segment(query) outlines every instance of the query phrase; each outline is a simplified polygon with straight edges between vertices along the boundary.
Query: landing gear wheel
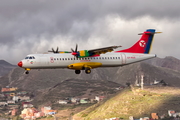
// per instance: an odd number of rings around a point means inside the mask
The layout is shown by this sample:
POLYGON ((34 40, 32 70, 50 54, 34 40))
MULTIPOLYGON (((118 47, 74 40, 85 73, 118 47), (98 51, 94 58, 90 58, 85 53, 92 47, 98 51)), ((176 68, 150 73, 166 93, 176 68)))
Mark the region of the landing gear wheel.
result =
POLYGON ((91 69, 90 68, 86 68, 85 71, 86 74, 90 74, 91 73, 91 69))
POLYGON ((77 74, 80 74, 82 72, 79 70, 75 70, 76 75, 77 74))
POLYGON ((29 71, 25 71, 25 74, 29 74, 29 71))

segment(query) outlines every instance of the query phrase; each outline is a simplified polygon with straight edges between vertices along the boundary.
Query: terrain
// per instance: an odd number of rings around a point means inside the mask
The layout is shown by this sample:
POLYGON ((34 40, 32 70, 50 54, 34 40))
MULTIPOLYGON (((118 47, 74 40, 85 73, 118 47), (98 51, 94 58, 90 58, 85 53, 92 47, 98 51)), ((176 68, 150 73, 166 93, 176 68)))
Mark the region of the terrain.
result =
POLYGON ((123 90, 113 97, 101 103, 93 105, 79 113, 73 116, 74 120, 102 120, 116 117, 119 118, 124 119, 128 119, 130 115, 137 119, 141 117, 151 117, 150 114, 153 113, 158 113, 158 116, 166 118, 166 120, 170 120, 170 118, 168 115, 168 110, 174 110, 179 113, 180 109, 178 106, 180 102, 180 90, 179 88, 171 87, 147 87, 143 90, 142 90, 138 88, 131 88, 133 89, 128 88, 123 90))
POLYGON ((0 77, 1 77, 9 73, 13 68, 18 67, 9 63, 4 60, 0 60, 0 77))

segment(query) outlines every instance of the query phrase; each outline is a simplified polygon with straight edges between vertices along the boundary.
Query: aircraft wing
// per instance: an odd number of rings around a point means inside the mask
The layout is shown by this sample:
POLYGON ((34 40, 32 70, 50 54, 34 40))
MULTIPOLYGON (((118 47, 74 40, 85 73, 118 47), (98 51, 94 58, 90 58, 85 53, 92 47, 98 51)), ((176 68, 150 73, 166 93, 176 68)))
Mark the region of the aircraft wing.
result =
POLYGON ((112 46, 108 47, 101 48, 89 50, 87 51, 92 54, 98 54, 96 55, 103 54, 104 54, 108 52, 112 52, 113 50, 117 48, 121 47, 123 46, 112 46))

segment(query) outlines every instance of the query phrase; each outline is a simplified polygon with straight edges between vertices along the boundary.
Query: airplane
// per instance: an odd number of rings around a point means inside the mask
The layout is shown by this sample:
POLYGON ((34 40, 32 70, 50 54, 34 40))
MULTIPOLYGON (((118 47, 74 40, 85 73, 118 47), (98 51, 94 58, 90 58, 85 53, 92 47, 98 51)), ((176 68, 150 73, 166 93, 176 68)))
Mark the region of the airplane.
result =
POLYGON ((84 70, 86 74, 90 74, 92 69, 100 67, 117 67, 127 65, 138 62, 156 57, 156 54, 149 54, 150 50, 153 40, 154 34, 158 33, 162 33, 160 32, 155 32, 155 29, 147 29, 145 32, 138 34, 142 36, 141 37, 133 46, 127 49, 120 50, 116 51, 113 50, 122 46, 113 46, 101 48, 90 50, 84 50, 78 51, 77 48, 77 44, 75 50, 71 49, 71 51, 59 51, 58 48, 55 51, 53 48, 47 52, 53 52, 53 54, 30 54, 25 57, 25 59, 21 60, 18 64, 18 66, 25 69, 25 74, 29 74, 30 69, 51 69, 66 68, 74 70, 76 74, 80 74, 82 70, 84 70))

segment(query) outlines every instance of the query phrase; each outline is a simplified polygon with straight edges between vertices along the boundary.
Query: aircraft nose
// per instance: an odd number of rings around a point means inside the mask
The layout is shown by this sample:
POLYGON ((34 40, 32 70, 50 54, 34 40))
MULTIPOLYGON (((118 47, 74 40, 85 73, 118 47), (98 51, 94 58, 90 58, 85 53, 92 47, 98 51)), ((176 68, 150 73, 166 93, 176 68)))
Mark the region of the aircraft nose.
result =
POLYGON ((18 64, 19 67, 22 67, 23 65, 22 61, 21 60, 18 64))

